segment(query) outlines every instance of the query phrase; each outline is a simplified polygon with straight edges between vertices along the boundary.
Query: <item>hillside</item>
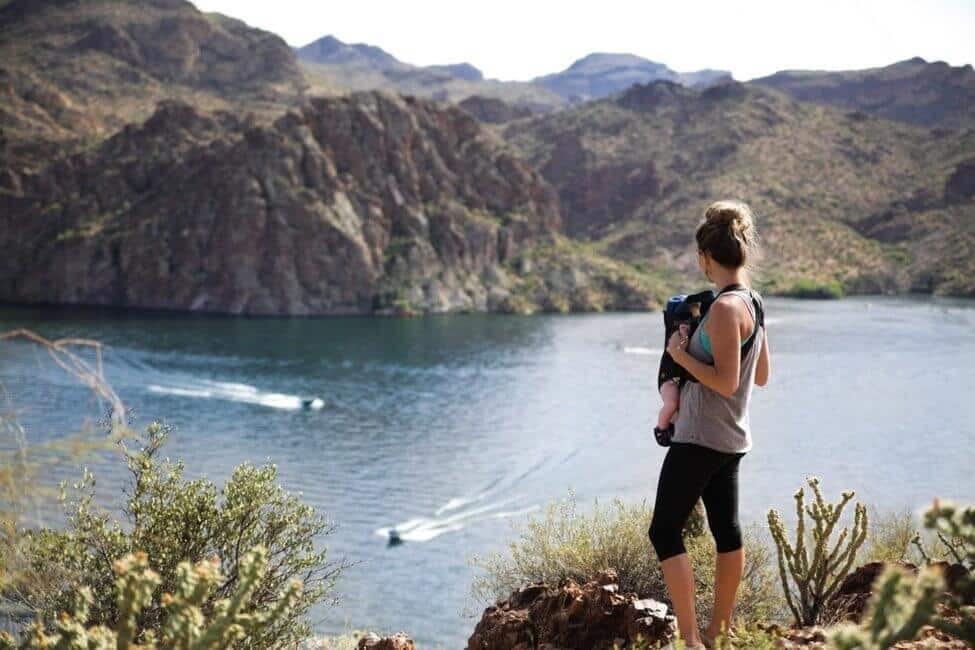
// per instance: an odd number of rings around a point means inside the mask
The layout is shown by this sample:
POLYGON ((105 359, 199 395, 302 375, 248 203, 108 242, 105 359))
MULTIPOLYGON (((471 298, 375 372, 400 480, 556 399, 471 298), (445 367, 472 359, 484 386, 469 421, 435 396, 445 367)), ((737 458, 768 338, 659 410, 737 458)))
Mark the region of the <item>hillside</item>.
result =
POLYGON ((127 126, 99 146, 62 159, 37 174, 25 174, 18 192, 0 194, 0 248, 11 253, 0 259, 0 301, 128 306, 246 314, 330 314, 500 310, 642 308, 658 304, 661 290, 646 277, 577 249, 560 238, 558 205, 554 190, 522 161, 502 150, 501 144, 465 111, 425 100, 373 92, 317 99, 265 126, 227 112, 205 113, 181 102, 165 102, 145 124, 127 126))
POLYGON ((742 198, 754 207, 767 250, 760 283, 770 291, 789 292, 839 284, 849 291, 928 291, 975 295, 975 131, 953 135, 789 99, 786 95, 750 84, 730 83, 699 91, 669 82, 656 82, 551 115, 512 122, 503 129, 504 137, 558 189, 566 234, 590 242, 596 252, 646 268, 666 268, 698 278, 692 233, 706 203, 718 197, 742 198))
POLYGON ((878 68, 837 72, 788 70, 748 82, 781 90, 795 99, 829 105, 848 110, 856 110, 886 118, 929 127, 975 128, 975 70, 969 65, 954 67, 942 62, 928 62, 919 57, 878 68))
POLYGON ((58 156, 104 138, 128 123, 147 119, 161 99, 180 99, 206 110, 248 110, 269 118, 300 99, 305 84, 291 49, 280 37, 218 14, 203 14, 186 0, 155 0, 110 2, 105 0, 15 0, 0 5, 0 124, 8 140, 7 162, 15 174, 20 166, 33 169, 58 156))

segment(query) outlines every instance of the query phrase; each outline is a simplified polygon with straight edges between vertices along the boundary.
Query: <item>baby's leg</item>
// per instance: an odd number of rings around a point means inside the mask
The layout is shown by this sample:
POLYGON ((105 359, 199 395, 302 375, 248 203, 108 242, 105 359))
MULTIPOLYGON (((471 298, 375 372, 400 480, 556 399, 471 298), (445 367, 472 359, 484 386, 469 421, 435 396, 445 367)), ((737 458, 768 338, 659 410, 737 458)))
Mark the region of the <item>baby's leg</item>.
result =
POLYGON ((669 379, 660 386, 660 392, 663 402, 658 418, 658 428, 663 429, 667 428, 679 406, 679 386, 672 380, 669 379))

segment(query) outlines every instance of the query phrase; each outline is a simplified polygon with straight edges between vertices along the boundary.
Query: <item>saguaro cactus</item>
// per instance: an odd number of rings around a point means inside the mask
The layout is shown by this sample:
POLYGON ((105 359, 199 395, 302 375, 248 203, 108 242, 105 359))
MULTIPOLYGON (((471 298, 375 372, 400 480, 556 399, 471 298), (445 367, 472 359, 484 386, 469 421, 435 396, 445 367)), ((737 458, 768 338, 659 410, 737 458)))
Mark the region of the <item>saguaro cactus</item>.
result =
POLYGON ((858 549, 866 540, 867 526, 866 508, 857 501, 852 528, 843 527, 834 546, 829 548, 830 539, 844 508, 854 495, 852 491, 843 492, 839 504, 828 504, 823 497, 816 477, 806 479, 814 494, 813 503, 807 506, 804 501, 804 489, 800 488, 795 494, 797 525, 795 545, 790 544, 781 517, 773 508, 769 510, 768 521, 777 552, 779 571, 787 603, 797 623, 804 626, 816 624, 823 606, 837 589, 850 570, 858 549), (807 535, 805 518, 807 514, 813 525, 811 535, 807 535))

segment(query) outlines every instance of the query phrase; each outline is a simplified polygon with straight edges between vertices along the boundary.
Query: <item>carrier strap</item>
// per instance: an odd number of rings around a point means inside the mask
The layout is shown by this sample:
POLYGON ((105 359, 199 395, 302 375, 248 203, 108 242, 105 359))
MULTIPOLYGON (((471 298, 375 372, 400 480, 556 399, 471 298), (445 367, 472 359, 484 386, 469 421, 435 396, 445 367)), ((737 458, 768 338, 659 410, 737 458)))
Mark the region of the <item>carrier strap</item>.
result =
MULTIPOLYGON (((756 338, 757 331, 759 327, 764 328, 764 308, 761 297, 754 291, 738 283, 733 283, 723 288, 714 296, 714 300, 702 304, 702 309, 701 320, 718 297, 724 293, 739 290, 747 291, 751 299, 755 312, 755 329, 752 335, 741 349, 741 358, 744 359, 749 352, 756 338)), ((687 380, 693 382, 699 381, 690 373, 687 373, 687 380)))
MULTIPOLYGON (((749 339, 741 349, 741 357, 744 358, 748 353, 756 337, 755 335, 759 327, 764 328, 764 308, 760 296, 755 292, 749 288, 745 287, 739 283, 732 283, 721 289, 715 296, 715 301, 721 295, 728 292, 737 291, 747 291, 752 301, 755 314, 755 330, 749 339)), ((702 314, 702 318, 709 308, 714 301, 703 307, 702 314)))

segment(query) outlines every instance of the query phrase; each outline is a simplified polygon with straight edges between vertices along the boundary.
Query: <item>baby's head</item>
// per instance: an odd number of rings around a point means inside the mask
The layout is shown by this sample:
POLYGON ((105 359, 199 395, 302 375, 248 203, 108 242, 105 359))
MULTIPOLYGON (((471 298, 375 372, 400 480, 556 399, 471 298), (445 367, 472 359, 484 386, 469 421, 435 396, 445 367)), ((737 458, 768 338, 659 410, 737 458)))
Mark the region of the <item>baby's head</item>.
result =
POLYGON ((690 314, 694 318, 699 318, 701 314, 701 304, 697 302, 693 302, 688 305, 690 314))

